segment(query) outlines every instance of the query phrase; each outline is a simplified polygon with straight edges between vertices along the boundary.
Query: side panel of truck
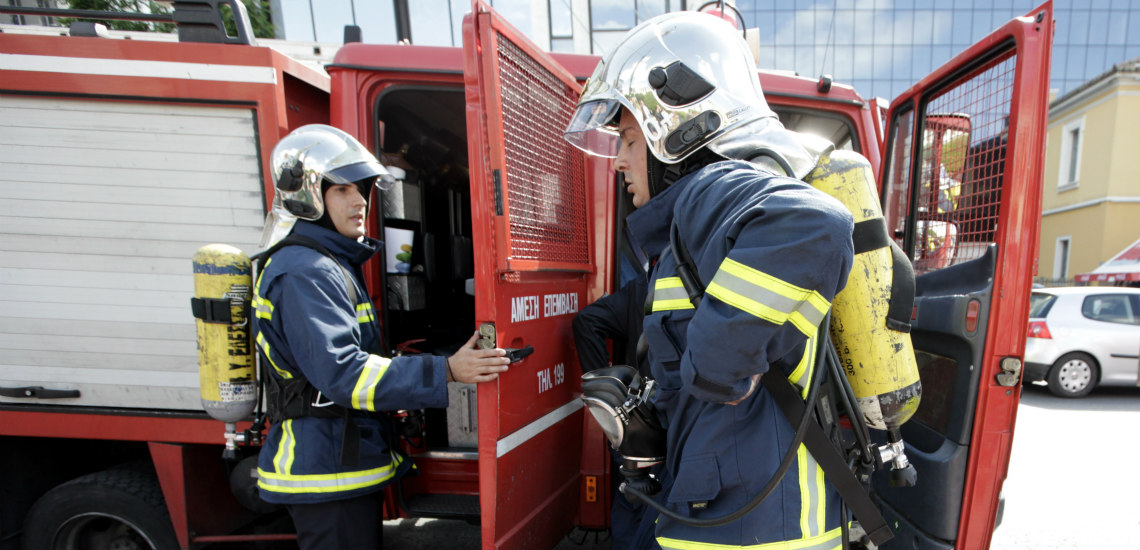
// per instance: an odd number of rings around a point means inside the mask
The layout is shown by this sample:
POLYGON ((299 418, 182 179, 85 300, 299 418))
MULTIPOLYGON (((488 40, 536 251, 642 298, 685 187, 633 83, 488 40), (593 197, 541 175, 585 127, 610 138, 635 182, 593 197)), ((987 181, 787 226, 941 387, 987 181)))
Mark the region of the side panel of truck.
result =
POLYGON ((200 411, 194 321, 188 310, 193 288, 190 258, 198 247, 215 242, 233 244, 248 254, 255 252, 266 207, 266 152, 292 125, 327 120, 327 78, 267 49, 169 43, 132 43, 124 40, 5 35, 0 89, 0 162, 4 162, 0 250, 4 251, 0 272, 0 388, 44 388, 24 397, 8 390, 0 403, 200 411))
MULTIPOLYGON (((328 121, 328 77, 266 48, 232 45, 172 43, 0 33, 0 185, 0 381, 0 462, 7 472, 0 512, 0 539, 15 540, 33 504, 48 491, 72 479, 97 475, 128 462, 140 467, 148 491, 161 491, 165 507, 148 507, 167 517, 181 547, 226 535, 249 517, 230 493, 221 456, 224 426, 206 415, 199 404, 195 326, 189 302, 193 292, 191 256, 202 245, 221 241, 254 253, 269 198, 268 155, 277 141, 298 125, 328 121)), ((103 514, 106 494, 71 492, 73 509, 103 514)), ((62 525, 38 516, 41 537, 59 533, 62 525)))
POLYGON ((187 262, 198 247, 211 242, 227 242, 249 253, 255 250, 265 214, 254 113, 250 108, 2 95, 0 101, 0 207, 0 347, 6 350, 0 362, 2 384, 77 391, 75 398, 26 399, 0 396, 0 401, 112 407, 200 410, 194 319, 186 314, 194 283, 187 262))

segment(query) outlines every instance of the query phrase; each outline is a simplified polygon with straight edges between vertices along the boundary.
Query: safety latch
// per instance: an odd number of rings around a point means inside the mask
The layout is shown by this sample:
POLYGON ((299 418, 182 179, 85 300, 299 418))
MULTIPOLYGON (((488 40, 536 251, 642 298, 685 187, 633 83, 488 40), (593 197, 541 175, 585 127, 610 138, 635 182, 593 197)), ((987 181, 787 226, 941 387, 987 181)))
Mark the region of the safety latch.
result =
POLYGON ((1000 364, 1001 372, 996 375, 997 384, 1001 386, 1011 387, 1015 386, 1019 383, 1022 366, 1022 362, 1019 358, 1013 357, 1007 357, 1002 359, 1000 364))

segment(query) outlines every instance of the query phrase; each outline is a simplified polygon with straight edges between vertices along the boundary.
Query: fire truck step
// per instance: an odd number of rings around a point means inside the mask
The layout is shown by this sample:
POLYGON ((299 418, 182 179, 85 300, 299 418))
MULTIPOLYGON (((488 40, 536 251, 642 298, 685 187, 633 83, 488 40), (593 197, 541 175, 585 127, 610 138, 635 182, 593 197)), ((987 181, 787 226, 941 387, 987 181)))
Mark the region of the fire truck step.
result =
POLYGON ((408 498, 405 504, 406 511, 412 516, 444 518, 472 519, 480 517, 479 497, 474 495, 435 494, 425 495, 420 494, 408 498))

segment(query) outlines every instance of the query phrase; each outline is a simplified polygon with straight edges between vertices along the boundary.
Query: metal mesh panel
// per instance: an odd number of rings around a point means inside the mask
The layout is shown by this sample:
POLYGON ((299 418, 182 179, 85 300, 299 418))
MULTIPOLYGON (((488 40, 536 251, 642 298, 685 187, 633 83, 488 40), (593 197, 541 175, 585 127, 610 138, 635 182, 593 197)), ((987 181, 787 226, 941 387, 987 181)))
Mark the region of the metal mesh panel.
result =
POLYGON ((497 38, 507 172, 506 197, 511 259, 587 264, 589 260, 585 168, 583 158, 562 136, 576 105, 577 93, 500 34, 497 38))
POLYGON ((921 152, 917 159, 919 172, 918 188, 912 208, 916 221, 913 255, 916 273, 929 272, 980 257, 994 240, 997 229, 1006 154, 1006 144, 1016 62, 1016 57, 1011 53, 994 60, 968 78, 943 91, 927 104, 922 119, 921 152))

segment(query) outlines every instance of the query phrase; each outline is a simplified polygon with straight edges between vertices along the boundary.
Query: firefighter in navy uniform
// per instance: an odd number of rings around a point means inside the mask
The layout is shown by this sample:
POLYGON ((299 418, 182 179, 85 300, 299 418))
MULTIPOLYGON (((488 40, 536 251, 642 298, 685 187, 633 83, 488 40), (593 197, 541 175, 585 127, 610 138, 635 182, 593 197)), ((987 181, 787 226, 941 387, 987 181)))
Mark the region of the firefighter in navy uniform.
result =
POLYGON ((383 166, 350 135, 326 125, 310 125, 297 129, 277 144, 270 162, 277 194, 261 244, 266 250, 254 297, 256 341, 268 367, 267 400, 272 426, 259 455, 259 492, 264 501, 285 504, 295 522, 300 548, 380 548, 381 523, 380 490, 413 466, 392 444, 395 429, 382 411, 448 406, 446 381, 479 382, 494 380, 509 362, 503 349, 476 350, 474 336, 451 357, 428 355, 385 358, 380 353, 380 335, 373 307, 363 283, 361 265, 378 251, 380 242, 365 236, 369 197, 374 183, 388 175, 383 166))
MULTIPOLYGON (((738 32, 722 20, 705 14, 682 12, 656 17, 637 26, 599 65, 585 87, 565 137, 587 152, 616 158, 615 166, 632 186, 641 181, 661 190, 627 218, 631 233, 647 256, 659 256, 650 278, 651 305, 644 322, 651 373, 658 386, 652 401, 666 433, 664 469, 658 501, 683 518, 716 518, 744 507, 772 477, 795 432, 759 378, 774 368, 803 390, 815 374, 815 340, 835 294, 844 287, 853 260, 852 217, 842 204, 802 181, 830 145, 784 129, 764 100, 752 57, 738 32), (696 307, 678 274, 678 256, 695 270, 695 284, 707 289, 696 307)), ((834 548, 840 546, 840 506, 837 493, 802 445, 791 468, 772 495, 742 517, 720 526, 692 526, 662 514, 657 521, 656 538, 663 549, 703 549, 834 548)))

